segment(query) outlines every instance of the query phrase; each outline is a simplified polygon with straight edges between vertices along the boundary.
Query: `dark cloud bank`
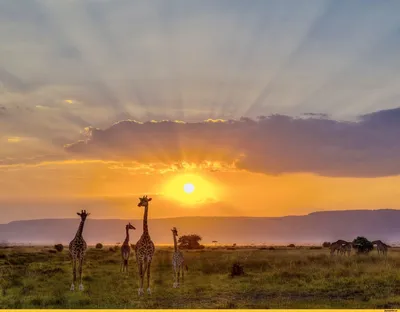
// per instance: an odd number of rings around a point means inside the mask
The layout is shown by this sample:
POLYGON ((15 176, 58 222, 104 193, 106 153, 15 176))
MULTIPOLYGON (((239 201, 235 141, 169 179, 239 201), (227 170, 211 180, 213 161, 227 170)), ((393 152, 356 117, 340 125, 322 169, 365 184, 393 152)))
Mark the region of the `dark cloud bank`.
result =
POLYGON ((104 159, 130 159, 140 161, 161 161, 165 162, 217 160, 236 162, 236 167, 252 171, 271 174, 302 172, 310 172, 325 176, 368 177, 388 176, 400 174, 400 107, 360 116, 358 120, 353 122, 331 120, 324 115, 307 114, 304 118, 294 118, 282 115, 274 115, 266 117, 260 117, 255 120, 244 118, 234 121, 209 121, 198 123, 184 123, 169 121, 139 123, 131 120, 119 122, 104 130, 92 128, 86 129, 87 139, 65 146, 66 150, 76 156, 93 157, 104 159))

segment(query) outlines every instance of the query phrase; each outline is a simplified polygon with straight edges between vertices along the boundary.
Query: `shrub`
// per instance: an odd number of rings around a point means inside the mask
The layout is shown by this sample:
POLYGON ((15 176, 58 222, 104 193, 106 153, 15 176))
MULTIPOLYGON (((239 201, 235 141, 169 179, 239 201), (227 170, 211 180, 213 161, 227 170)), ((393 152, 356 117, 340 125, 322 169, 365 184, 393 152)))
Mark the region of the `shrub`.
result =
POLYGON ((296 246, 294 244, 290 244, 286 247, 293 248, 296 246))
POLYGON ((56 244, 55 246, 54 244, 54 249, 58 251, 58 252, 62 252, 64 248, 65 247, 61 244, 56 244))
POLYGON ((100 243, 97 243, 95 247, 97 249, 102 249, 103 247, 104 246, 100 243))
POLYGON ((244 275, 244 271, 243 267, 239 262, 235 262, 232 266, 231 271, 231 277, 244 275))
POLYGON ((330 242, 324 242, 322 245, 322 247, 327 248, 328 248, 332 245, 331 244, 330 242))
POLYGON ((48 250, 49 253, 57 253, 57 250, 49 249, 51 250, 48 250))
POLYGON ((116 252, 115 248, 113 247, 109 247, 109 251, 112 252, 116 252))

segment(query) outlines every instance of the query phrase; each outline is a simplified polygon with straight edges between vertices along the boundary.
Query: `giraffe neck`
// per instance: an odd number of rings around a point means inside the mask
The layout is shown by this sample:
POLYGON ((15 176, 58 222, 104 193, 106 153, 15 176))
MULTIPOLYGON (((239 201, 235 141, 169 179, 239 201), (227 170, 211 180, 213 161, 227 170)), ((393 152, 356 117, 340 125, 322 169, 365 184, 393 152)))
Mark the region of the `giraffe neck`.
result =
POLYGON ((129 243, 129 230, 130 229, 126 228, 126 237, 124 243, 129 243))
POLYGON ((85 221, 81 220, 83 221, 81 221, 76 234, 75 237, 82 237, 82 234, 84 226, 85 221))
POLYGON ((144 209, 143 227, 143 232, 144 234, 148 234, 148 220, 147 222, 148 214, 148 205, 146 205, 144 209))
POLYGON ((177 246, 177 242, 175 234, 173 234, 174 244, 174 251, 176 252, 178 250, 177 246))

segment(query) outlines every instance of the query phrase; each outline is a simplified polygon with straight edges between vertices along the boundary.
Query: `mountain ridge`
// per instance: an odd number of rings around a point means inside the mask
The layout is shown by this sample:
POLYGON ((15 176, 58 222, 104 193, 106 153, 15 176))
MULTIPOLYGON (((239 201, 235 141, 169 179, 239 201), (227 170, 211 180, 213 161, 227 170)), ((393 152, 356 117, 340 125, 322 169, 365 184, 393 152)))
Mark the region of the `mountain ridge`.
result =
MULTIPOLYGON (((358 236, 365 236, 370 239, 380 239, 389 243, 400 241, 400 210, 394 209, 378 209, 372 210, 361 209, 355 210, 316 211, 305 215, 293 215, 277 217, 255 217, 247 216, 239 217, 217 216, 181 217, 148 219, 151 237, 156 244, 168 244, 172 242, 172 236, 170 229, 175 226, 179 229, 180 235, 195 233, 203 237, 203 243, 207 244, 215 240, 221 243, 239 243, 271 244, 302 243, 319 244, 325 241, 331 241, 339 239, 351 240, 358 236)), ((5 224, 0 224, 0 241, 7 241, 13 243, 49 244, 62 243, 68 243, 75 235, 79 222, 79 218, 65 218, 53 219, 16 220, 5 224)), ((89 218, 85 224, 84 235, 85 239, 89 244, 102 243, 113 243, 123 241, 125 233, 125 224, 130 221, 138 230, 132 231, 131 238, 132 243, 139 238, 142 230, 142 219, 93 219, 89 218)))

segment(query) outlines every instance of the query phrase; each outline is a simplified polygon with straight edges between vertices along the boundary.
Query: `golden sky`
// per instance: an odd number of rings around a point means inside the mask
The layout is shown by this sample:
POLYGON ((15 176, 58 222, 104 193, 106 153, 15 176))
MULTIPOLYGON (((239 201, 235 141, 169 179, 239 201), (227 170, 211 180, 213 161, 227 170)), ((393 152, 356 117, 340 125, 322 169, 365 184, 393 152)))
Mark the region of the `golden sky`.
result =
POLYGON ((138 197, 147 194, 152 197, 150 218, 186 216, 276 216, 305 214, 316 211, 326 210, 400 208, 400 189, 395 185, 399 185, 400 177, 357 178, 324 177, 313 174, 285 174, 276 176, 231 168, 221 168, 217 171, 215 163, 212 170, 205 168, 196 168, 178 169, 159 165, 144 166, 134 163, 127 163, 96 161, 61 161, 32 166, 19 166, 3 168, 0 180, 0 201, 2 205, 1 222, 19 219, 73 217, 75 211, 88 206, 93 214, 93 218, 140 218, 142 213, 137 207, 138 197), (185 193, 183 189, 185 183, 192 183, 195 189, 191 194, 185 193))

